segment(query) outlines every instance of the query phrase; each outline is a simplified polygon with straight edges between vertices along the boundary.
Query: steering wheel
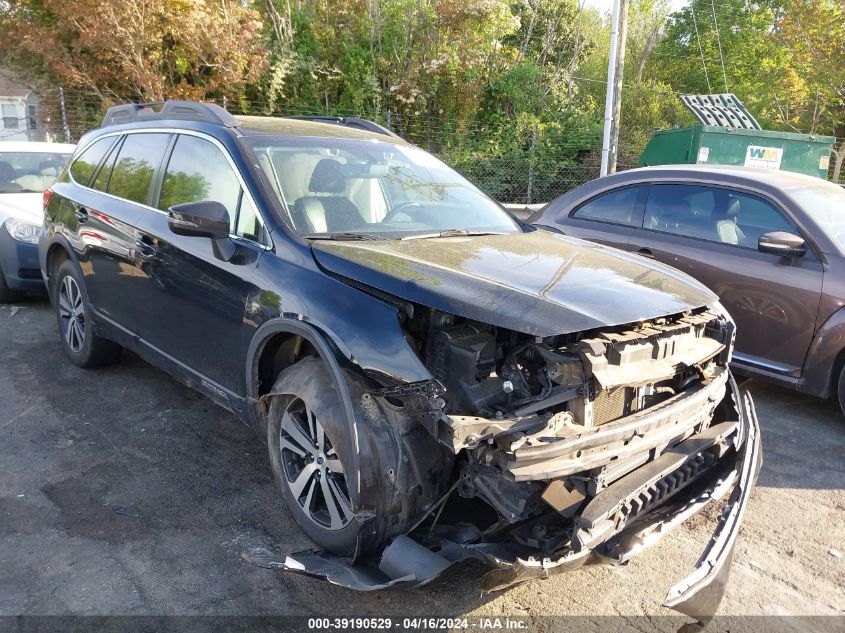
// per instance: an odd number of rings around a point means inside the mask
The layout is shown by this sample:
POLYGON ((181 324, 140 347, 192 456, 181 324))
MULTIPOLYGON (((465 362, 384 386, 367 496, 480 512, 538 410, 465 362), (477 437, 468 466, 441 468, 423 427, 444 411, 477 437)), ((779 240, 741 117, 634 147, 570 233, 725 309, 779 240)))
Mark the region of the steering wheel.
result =
POLYGON ((415 201, 407 201, 397 205, 387 213, 381 222, 383 223, 387 223, 393 220, 398 214, 403 212, 404 209, 409 209, 412 207, 418 208, 422 208, 423 205, 419 202, 415 201))

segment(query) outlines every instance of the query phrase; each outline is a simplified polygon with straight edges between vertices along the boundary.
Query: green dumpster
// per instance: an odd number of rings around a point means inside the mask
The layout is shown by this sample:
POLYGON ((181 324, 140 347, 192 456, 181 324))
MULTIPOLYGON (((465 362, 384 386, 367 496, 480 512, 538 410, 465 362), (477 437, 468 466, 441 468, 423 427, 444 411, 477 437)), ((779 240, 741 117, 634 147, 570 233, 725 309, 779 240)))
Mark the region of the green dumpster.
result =
POLYGON ((835 139, 831 136, 821 136, 762 130, 733 95, 683 95, 682 98, 702 123, 691 127, 655 131, 638 161, 640 166, 671 164, 697 164, 734 165, 791 171, 827 179, 831 152, 835 139))

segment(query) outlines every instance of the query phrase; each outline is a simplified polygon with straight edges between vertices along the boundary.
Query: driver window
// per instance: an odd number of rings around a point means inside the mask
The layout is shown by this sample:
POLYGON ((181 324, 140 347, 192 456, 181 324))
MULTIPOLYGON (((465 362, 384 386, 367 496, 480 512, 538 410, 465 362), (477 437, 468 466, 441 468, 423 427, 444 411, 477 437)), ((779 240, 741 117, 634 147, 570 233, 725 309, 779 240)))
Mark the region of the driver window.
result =
POLYGON ((231 232, 235 235, 264 243, 262 226, 259 216, 248 196, 244 195, 235 172, 223 152, 214 144, 201 138, 185 135, 179 135, 165 171, 158 208, 165 211, 174 205, 203 200, 211 200, 219 202, 225 206, 230 218, 231 232))
POLYGON ((689 237, 755 250, 760 236, 769 231, 783 231, 799 234, 795 227, 770 203, 757 196, 726 188, 681 184, 658 184, 651 187, 646 207, 644 228, 689 237))
POLYGON ((158 208, 165 211, 174 205, 203 200, 211 200, 222 203, 226 208, 232 221, 235 219, 240 195, 240 185, 233 170, 223 154, 215 145, 203 139, 181 134, 177 140, 166 169, 159 200, 158 208))

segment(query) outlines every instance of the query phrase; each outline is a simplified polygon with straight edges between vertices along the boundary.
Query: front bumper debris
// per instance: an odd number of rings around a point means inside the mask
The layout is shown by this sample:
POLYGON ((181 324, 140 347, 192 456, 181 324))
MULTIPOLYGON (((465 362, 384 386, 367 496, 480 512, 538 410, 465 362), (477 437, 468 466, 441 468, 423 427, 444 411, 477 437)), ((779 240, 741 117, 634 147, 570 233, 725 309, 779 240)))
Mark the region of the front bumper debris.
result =
POLYGON ((710 541, 691 574, 671 588, 663 605, 706 623, 713 616, 724 593, 736 538, 761 464, 760 430, 753 402, 749 394, 740 394, 732 376, 728 383, 738 420, 718 424, 691 438, 617 482, 588 504, 576 522, 572 545, 558 558, 538 556, 536 550, 512 543, 478 542, 479 531, 466 525, 442 526, 396 537, 381 555, 352 564, 338 556, 311 550, 292 554, 282 559, 266 552, 245 552, 241 556, 257 566, 305 574, 360 592, 425 585, 440 577, 445 570, 462 561, 478 560, 490 567, 480 580, 484 592, 497 591, 532 579, 543 578, 588 564, 623 564, 714 501, 730 496, 710 541))

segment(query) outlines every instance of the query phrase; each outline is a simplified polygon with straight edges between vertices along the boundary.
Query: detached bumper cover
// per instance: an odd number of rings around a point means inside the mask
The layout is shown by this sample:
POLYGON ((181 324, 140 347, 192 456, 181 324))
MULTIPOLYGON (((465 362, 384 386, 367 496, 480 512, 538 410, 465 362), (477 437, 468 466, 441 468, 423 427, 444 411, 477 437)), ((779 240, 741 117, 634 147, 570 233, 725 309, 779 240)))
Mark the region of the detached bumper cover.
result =
MULTIPOLYGON (((709 439, 696 436, 695 442, 717 441, 729 433, 723 430, 730 426, 730 451, 708 477, 692 483, 682 481, 676 485, 686 493, 670 497, 667 501, 634 513, 631 521, 617 524, 616 531, 601 531, 601 542, 582 537, 583 547, 571 549, 558 558, 535 558, 528 550, 501 543, 473 543, 462 526, 437 528, 431 535, 398 536, 379 556, 351 564, 346 560, 327 553, 311 550, 289 555, 282 560, 267 552, 245 552, 242 556, 254 565, 309 575, 353 590, 368 591, 425 585, 440 577, 445 570, 462 561, 473 560, 482 561, 492 568, 481 579, 482 588, 487 592, 499 590, 532 579, 545 577, 589 564, 619 564, 625 562, 701 510, 710 502, 730 497, 708 545, 690 575, 670 589, 664 605, 704 622, 713 617, 724 592, 739 528, 761 465, 760 431, 753 402, 749 394, 740 394, 732 377, 729 385, 739 422, 719 425, 723 432, 715 427, 709 439)), ((643 480, 641 491, 665 487, 660 471, 651 480, 643 480)), ((602 518, 609 514, 606 498, 601 505, 606 512, 592 515, 602 518)), ((631 507, 624 495, 618 495, 617 503, 631 507)), ((600 523, 587 523, 588 529, 600 523)))
POLYGON ((751 493, 762 465, 760 431, 755 409, 750 394, 745 393, 741 403, 744 416, 747 420, 744 453, 737 476, 736 486, 717 527, 708 545, 697 563, 694 572, 669 590, 663 605, 700 620, 712 618, 722 598, 727 581, 734 548, 751 493))

